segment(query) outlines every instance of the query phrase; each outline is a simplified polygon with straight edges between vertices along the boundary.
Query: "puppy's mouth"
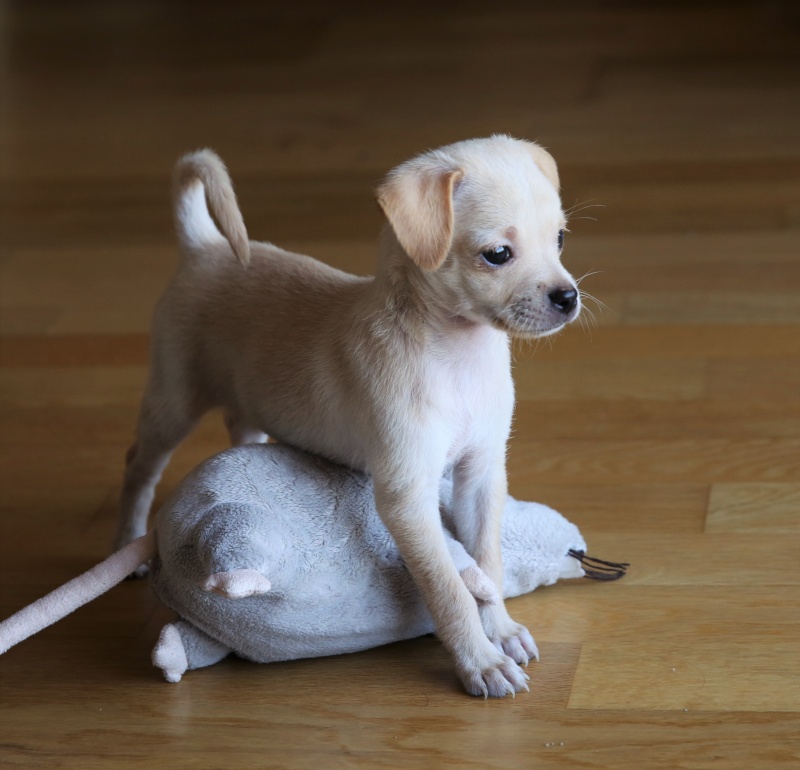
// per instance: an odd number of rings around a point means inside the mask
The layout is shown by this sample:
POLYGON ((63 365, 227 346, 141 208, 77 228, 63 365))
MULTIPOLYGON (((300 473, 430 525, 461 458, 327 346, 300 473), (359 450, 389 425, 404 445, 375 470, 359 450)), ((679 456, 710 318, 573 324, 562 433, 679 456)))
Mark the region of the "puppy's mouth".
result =
POLYGON ((491 323, 494 327, 515 337, 526 338, 541 338, 557 333, 577 318, 580 312, 580 298, 575 290, 559 290, 552 293, 544 300, 525 297, 510 304, 499 311, 488 314, 491 323))
POLYGON ((541 338, 557 333, 567 325, 566 322, 550 326, 541 326, 537 323, 527 320, 517 319, 509 320, 497 314, 490 319, 492 325, 499 330, 509 334, 514 337, 534 339, 541 338))

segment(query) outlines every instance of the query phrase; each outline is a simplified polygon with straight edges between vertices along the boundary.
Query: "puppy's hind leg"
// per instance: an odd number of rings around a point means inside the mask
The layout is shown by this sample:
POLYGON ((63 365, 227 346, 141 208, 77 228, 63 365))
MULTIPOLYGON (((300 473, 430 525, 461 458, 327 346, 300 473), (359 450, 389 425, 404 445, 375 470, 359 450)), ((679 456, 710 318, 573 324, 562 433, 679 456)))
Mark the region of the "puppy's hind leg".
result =
POLYGON ((119 548, 146 532, 148 516, 158 482, 174 450, 195 426, 203 410, 190 410, 183 404, 161 404, 148 392, 143 400, 139 421, 136 441, 127 453, 125 473, 120 501, 120 515, 119 524, 114 547, 119 548))

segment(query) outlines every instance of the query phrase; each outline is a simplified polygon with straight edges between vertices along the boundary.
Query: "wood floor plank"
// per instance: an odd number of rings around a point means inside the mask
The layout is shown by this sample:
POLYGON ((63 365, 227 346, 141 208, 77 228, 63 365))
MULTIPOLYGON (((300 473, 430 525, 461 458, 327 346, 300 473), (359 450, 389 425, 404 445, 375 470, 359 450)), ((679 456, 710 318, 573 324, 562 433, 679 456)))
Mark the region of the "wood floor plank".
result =
POLYGON ((629 294, 622 312, 623 322, 635 325, 719 323, 738 324, 747 323, 759 325, 776 324, 800 324, 800 299, 796 291, 743 291, 739 293, 716 293, 712 291, 665 292, 655 295, 651 293, 629 294))
POLYGON ((115 366, 149 366, 149 336, 141 334, 66 335, 44 336, 26 334, 22 335, 5 335, 0 338, 0 368, 53 368, 68 367, 72 369, 82 367, 115 366))
POLYGON ((639 359, 622 360, 595 360, 587 377, 587 364, 583 361, 562 361, 554 362, 533 360, 515 367, 515 380, 517 387, 525 393, 528 400, 580 400, 600 397, 615 400, 635 398, 641 400, 688 400, 700 398, 706 392, 706 365, 702 360, 662 360, 646 362, 639 359))
POLYGON ((510 478, 510 492, 519 499, 534 499, 555 508, 580 526, 585 535, 594 537, 609 534, 612 539, 624 532, 627 538, 642 532, 650 533, 652 539, 661 538, 665 534, 699 533, 704 529, 710 488, 704 484, 677 483, 625 484, 596 484, 575 482, 560 485, 533 481, 523 476, 510 478))
POLYGON ((735 591, 740 586, 790 586, 800 584, 800 578, 794 568, 800 543, 800 535, 796 526, 781 533, 781 548, 775 548, 775 533, 764 531, 743 537, 729 532, 711 533, 706 530, 706 536, 698 537, 696 533, 679 534, 676 525, 669 534, 659 533, 647 526, 651 516, 641 515, 638 522, 631 516, 617 523, 617 527, 598 528, 577 516, 572 517, 581 525, 592 554, 612 560, 630 562, 631 566, 626 577, 626 586, 665 586, 728 587, 735 591), (768 558, 754 558, 754 554, 770 554, 768 558))
POLYGON ((639 644, 608 645, 601 642, 584 643, 570 699, 570 708, 668 710, 800 712, 800 679, 792 662, 795 658, 797 635, 781 644, 759 645, 756 639, 739 638, 736 642, 707 641, 695 632, 649 645, 644 656, 639 644))
MULTIPOLYGON (((515 601, 517 612, 530 620, 539 639, 550 642, 596 642, 608 645, 634 645, 647 638, 648 644, 639 646, 641 661, 648 659, 648 650, 662 643, 672 645, 676 655, 692 646, 689 640, 734 646, 740 641, 753 645, 754 649, 776 649, 788 667, 800 633, 800 614, 796 612, 798 590, 790 577, 785 584, 761 585, 741 584, 735 588, 725 584, 715 585, 711 581, 699 592, 696 585, 653 585, 618 582, 598 585, 585 581, 572 582, 548 591, 543 590, 515 601), (647 612, 632 615, 624 610, 633 603, 647 608, 647 612), (786 608, 786 613, 775 612, 780 607, 786 608)), ((612 553, 610 559, 620 558, 619 553, 612 553)), ((612 676, 609 671, 597 676, 612 676)))
POLYGON ((790 358, 800 347, 800 325, 771 325, 768 333, 758 326, 740 324, 734 330, 728 325, 709 324, 695 325, 676 325, 664 326, 660 325, 631 327, 606 325, 592 333, 580 328, 565 330, 552 344, 516 342, 515 369, 537 365, 543 361, 618 361, 626 359, 648 359, 660 361, 699 359, 704 360, 735 359, 790 358))
POLYGON ((619 481, 624 479, 627 483, 712 480, 716 483, 741 482, 793 483, 800 472, 800 440, 792 438, 780 439, 699 439, 591 441, 562 439, 548 442, 516 438, 511 443, 509 466, 511 474, 551 483, 579 482, 584 483, 603 483, 612 478, 619 481))
POLYGON ((148 372, 145 366, 101 367, 85 367, 80 369, 52 366, 45 371, 40 367, 34 368, 0 369, 0 403, 19 406, 87 406, 92 404, 109 405, 137 404, 141 397, 148 372))
POLYGON ((706 398, 686 401, 602 400, 598 398, 579 401, 538 400, 535 393, 519 391, 515 415, 515 435, 542 438, 620 440, 635 440, 651 438, 663 440, 699 438, 716 439, 751 439, 792 438, 800 434, 800 405, 795 398, 790 401, 749 401, 747 411, 743 412, 741 401, 735 399, 717 401, 706 398))
POLYGON ((795 535, 800 531, 800 484, 796 483, 774 484, 758 483, 751 484, 714 484, 711 488, 705 531, 710 533, 768 534, 772 536, 795 535))
POLYGON ((765 400, 787 403, 793 401, 800 390, 800 362, 796 356, 781 358, 761 362, 755 367, 750 359, 734 359, 723 362, 715 362, 709 366, 708 379, 708 396, 716 400, 735 400, 740 401, 750 393, 756 392, 765 400))

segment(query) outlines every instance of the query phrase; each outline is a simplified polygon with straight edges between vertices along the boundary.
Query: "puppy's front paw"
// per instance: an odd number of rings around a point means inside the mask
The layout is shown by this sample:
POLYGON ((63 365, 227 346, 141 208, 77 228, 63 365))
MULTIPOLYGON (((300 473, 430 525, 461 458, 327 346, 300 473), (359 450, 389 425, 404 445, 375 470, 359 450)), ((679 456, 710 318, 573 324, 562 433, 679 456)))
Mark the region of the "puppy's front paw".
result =
POLYGON ((526 666, 530 659, 539 660, 539 652, 534 640, 526 628, 512 619, 507 613, 502 605, 489 605, 480 608, 481 616, 487 636, 498 650, 511 658, 520 665, 526 666))
POLYGON ((516 692, 529 691, 528 682, 530 677, 508 656, 496 654, 482 665, 466 667, 459 667, 459 674, 465 688, 471 695, 487 697, 504 697, 508 695, 515 696, 516 692))
POLYGON ((491 640, 497 649, 507 655, 521 665, 527 665, 530 659, 539 660, 539 652, 534 640, 526 628, 520 624, 514 623, 515 629, 505 635, 492 637, 491 640))

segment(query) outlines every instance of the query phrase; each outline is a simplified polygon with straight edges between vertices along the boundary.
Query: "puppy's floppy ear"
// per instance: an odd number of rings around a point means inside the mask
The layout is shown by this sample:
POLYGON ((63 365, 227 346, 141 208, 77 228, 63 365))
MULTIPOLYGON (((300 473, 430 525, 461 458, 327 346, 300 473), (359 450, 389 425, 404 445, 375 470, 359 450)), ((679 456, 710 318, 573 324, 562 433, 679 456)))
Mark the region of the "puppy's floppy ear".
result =
POLYGON ((526 142, 533 158, 534 162, 557 191, 560 189, 560 184, 558 171, 556 163, 552 155, 539 145, 531 142, 526 142))
POLYGON ((426 270, 437 270, 446 258, 452 242, 454 226, 453 193, 456 184, 463 176, 464 172, 427 158, 419 158, 408 162, 393 170, 376 190, 376 198, 393 229, 400 244, 415 264, 426 270))

